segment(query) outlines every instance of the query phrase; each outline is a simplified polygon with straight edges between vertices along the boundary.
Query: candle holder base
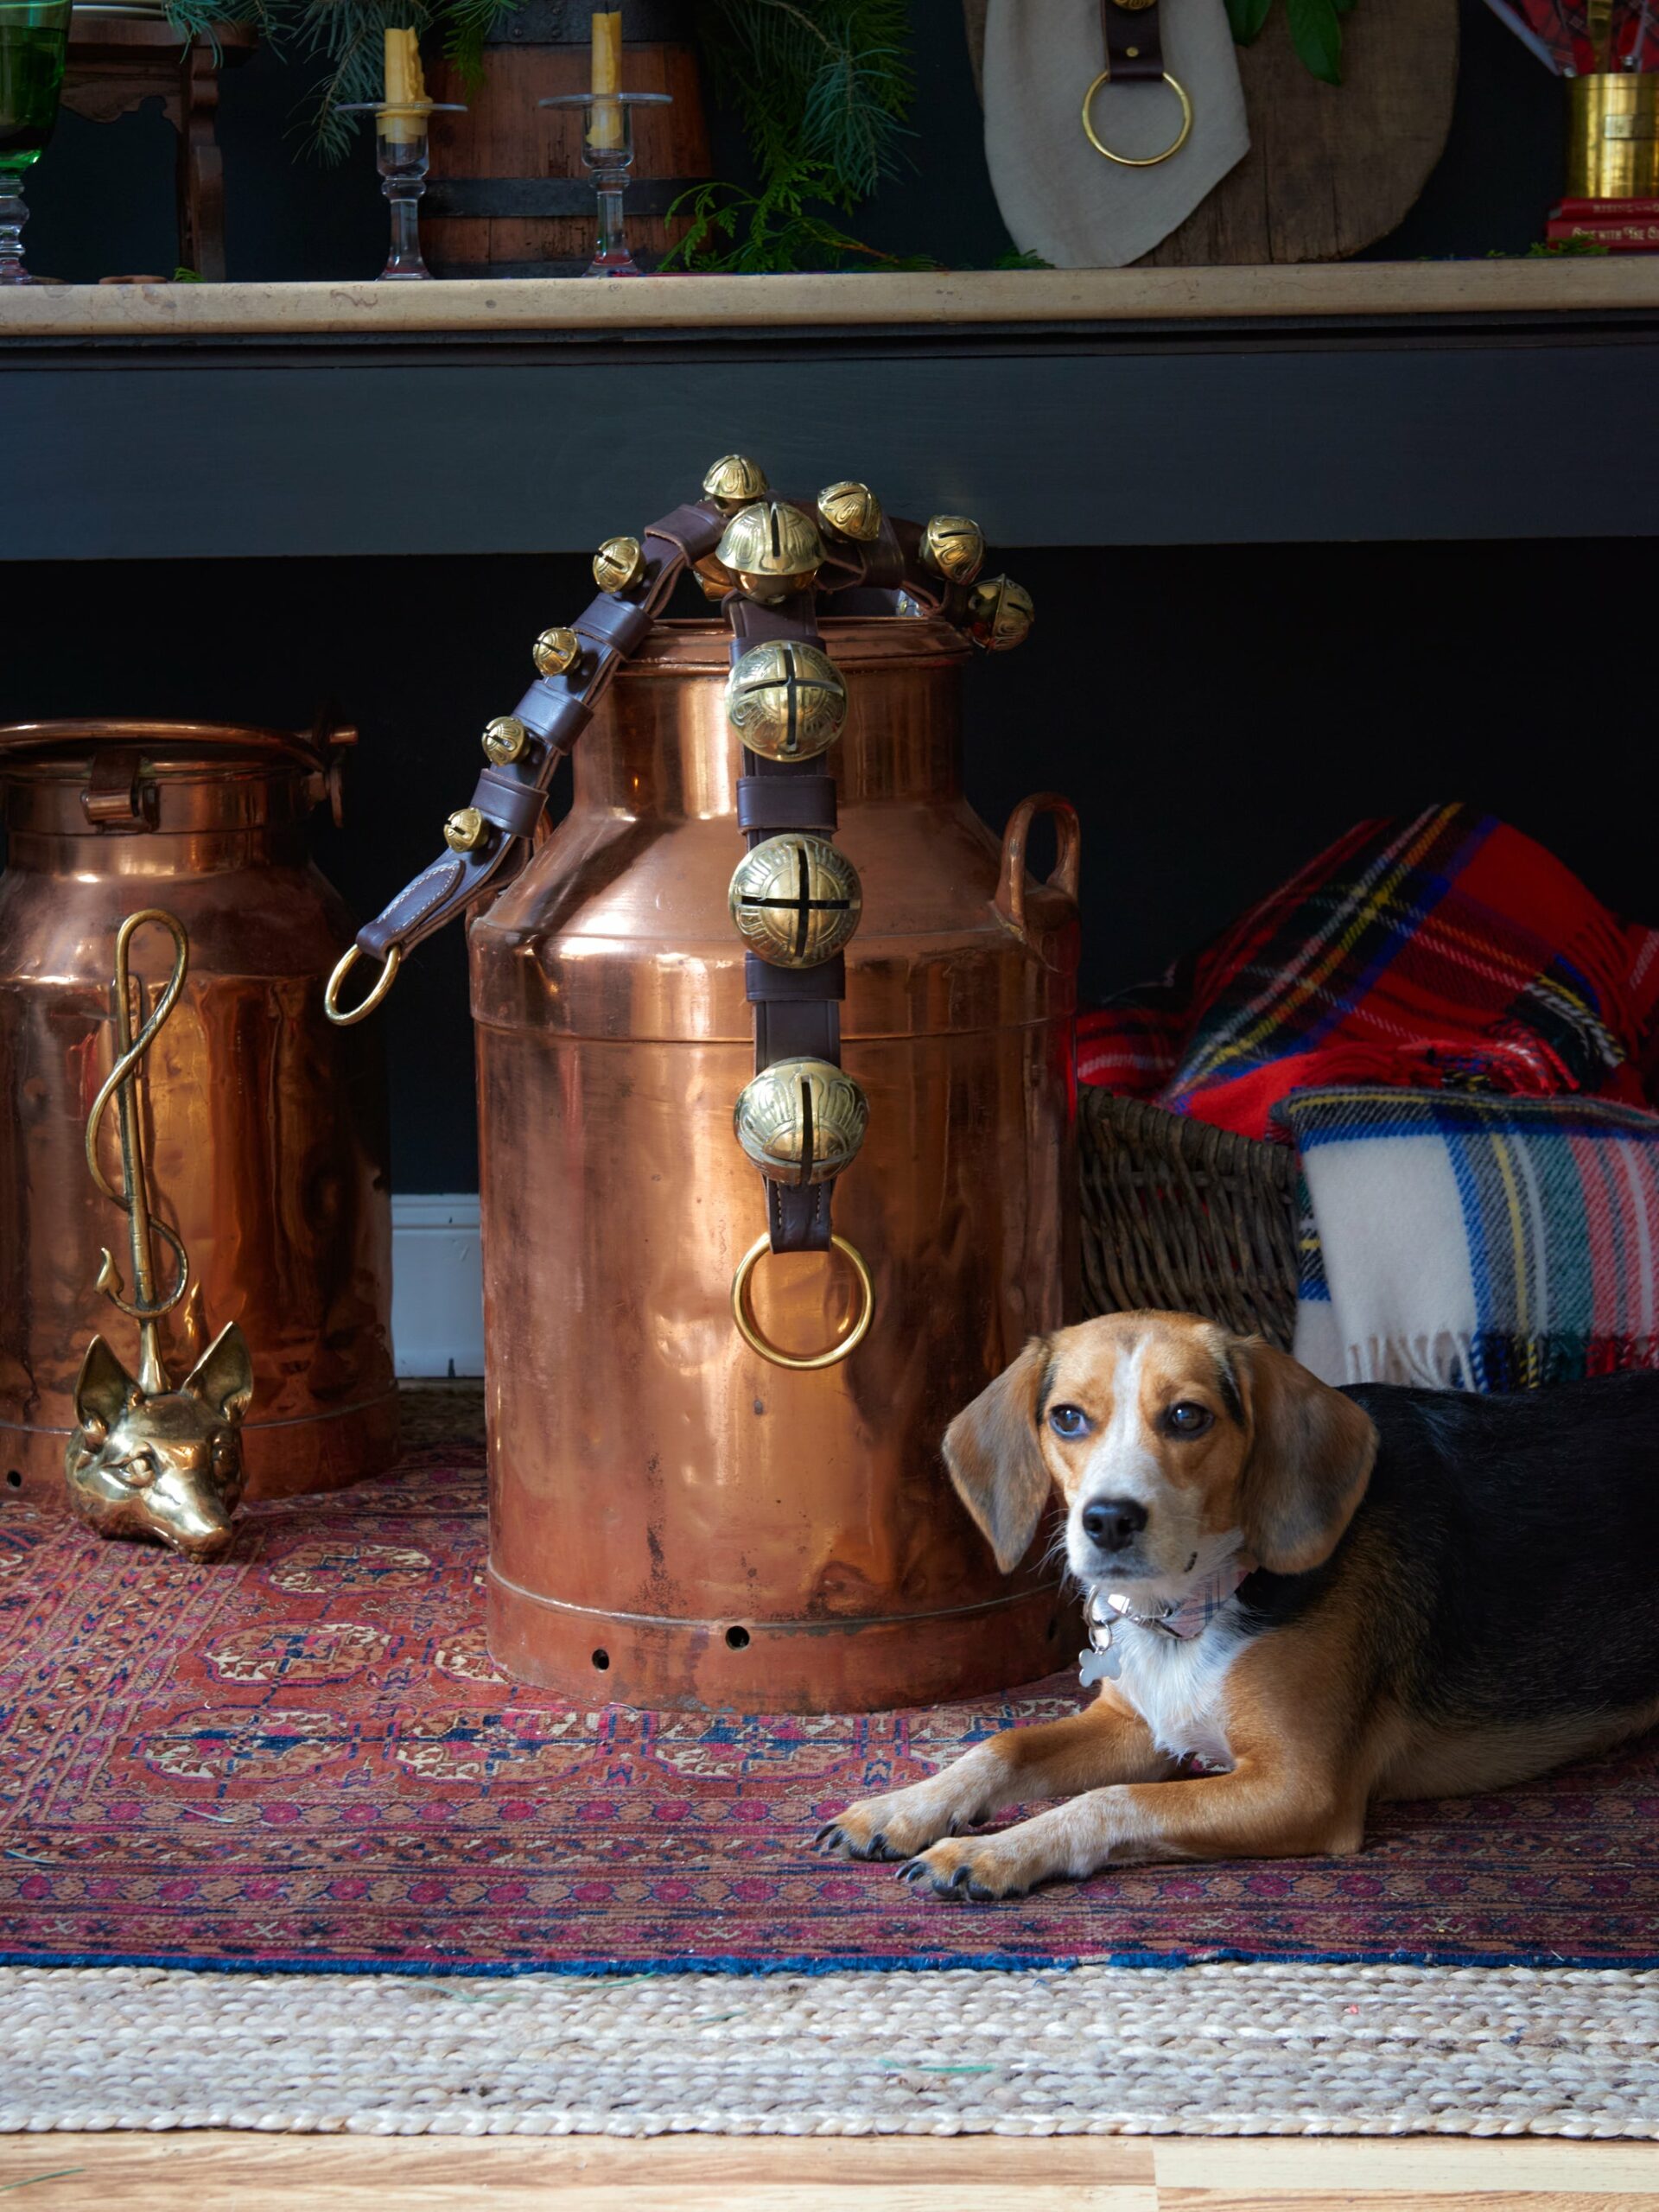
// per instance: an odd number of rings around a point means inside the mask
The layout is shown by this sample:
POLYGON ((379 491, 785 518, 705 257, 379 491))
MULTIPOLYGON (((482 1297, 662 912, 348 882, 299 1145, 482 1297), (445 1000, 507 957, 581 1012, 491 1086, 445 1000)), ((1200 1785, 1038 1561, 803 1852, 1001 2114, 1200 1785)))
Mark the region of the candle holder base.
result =
POLYGON ((635 277, 645 274, 634 261, 626 241, 624 221, 624 195, 633 157, 632 110, 635 107, 672 105, 671 94, 619 92, 595 95, 577 93, 542 99, 537 105, 544 108, 586 111, 582 157, 593 179, 596 197, 596 240, 594 256, 582 275, 586 277, 635 277))
POLYGON ((427 118, 433 112, 466 112, 464 104, 423 101, 400 105, 373 102, 342 104, 338 112, 372 114, 376 119, 377 163, 391 218, 391 246, 387 260, 375 282, 436 281, 424 261, 419 238, 418 204, 425 191, 429 157, 427 118))

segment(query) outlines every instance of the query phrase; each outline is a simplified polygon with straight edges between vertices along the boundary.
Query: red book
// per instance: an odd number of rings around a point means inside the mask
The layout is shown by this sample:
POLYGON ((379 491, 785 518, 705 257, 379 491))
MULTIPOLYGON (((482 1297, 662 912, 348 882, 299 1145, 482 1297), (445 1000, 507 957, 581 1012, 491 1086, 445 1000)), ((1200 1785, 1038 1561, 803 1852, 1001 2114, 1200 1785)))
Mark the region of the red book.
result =
POLYGON ((1575 239, 1591 239, 1613 252, 1659 252, 1659 219, 1627 221, 1595 219, 1550 219, 1546 227, 1546 239, 1551 243, 1575 239))
POLYGON ((1649 220, 1659 219, 1659 199, 1601 200, 1565 197, 1551 212, 1551 219, 1576 219, 1649 220))

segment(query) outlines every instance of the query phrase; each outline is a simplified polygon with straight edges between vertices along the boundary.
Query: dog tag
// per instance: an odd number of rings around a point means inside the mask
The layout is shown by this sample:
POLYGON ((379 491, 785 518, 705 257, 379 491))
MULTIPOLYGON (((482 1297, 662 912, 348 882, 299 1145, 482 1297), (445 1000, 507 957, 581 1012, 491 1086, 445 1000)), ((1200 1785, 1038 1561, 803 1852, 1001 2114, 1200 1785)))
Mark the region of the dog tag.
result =
POLYGON ((1121 1654, 1109 1645, 1106 1649, 1088 1649, 1079 1654, 1079 1681, 1083 1687, 1095 1686, 1103 1680, 1117 1680, 1121 1670, 1121 1654))

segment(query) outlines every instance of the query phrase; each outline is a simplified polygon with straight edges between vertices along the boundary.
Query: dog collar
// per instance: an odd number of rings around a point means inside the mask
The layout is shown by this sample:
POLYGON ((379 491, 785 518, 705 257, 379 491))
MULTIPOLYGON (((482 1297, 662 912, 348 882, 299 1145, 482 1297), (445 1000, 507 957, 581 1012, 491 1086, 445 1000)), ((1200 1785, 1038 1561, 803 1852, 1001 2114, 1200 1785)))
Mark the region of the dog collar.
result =
POLYGON ((1091 1647, 1080 1655, 1080 1679, 1086 1687, 1104 1678, 1116 1679, 1122 1656, 1111 1649, 1113 1628, 1125 1622, 1185 1641, 1196 1640, 1229 1602, 1255 1568, 1255 1561, 1238 1557, 1195 1586, 1184 1599, 1153 1614, 1135 1613, 1127 1596, 1108 1593, 1103 1614, 1099 1593, 1091 1594, 1084 1614, 1091 1647))

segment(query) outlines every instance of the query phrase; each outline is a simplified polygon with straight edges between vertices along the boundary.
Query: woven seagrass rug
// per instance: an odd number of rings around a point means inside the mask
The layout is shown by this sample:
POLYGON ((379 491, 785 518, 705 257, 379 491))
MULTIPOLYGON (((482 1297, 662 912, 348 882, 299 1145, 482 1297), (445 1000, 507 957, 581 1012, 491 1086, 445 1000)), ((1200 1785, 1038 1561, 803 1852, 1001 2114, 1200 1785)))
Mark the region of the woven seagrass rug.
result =
POLYGON ((1003 1905, 949 1905, 912 1896, 882 1869, 817 1859, 808 1848, 814 1829, 849 1800, 926 1772, 989 1731, 1068 1709, 1078 1693, 1063 1679, 1001 1700, 864 1717, 747 1719, 575 1707, 504 1680, 485 1651, 479 1617, 486 1517, 481 1453, 474 1441, 444 1437, 416 1446, 398 1474, 345 1494, 251 1510, 229 1561, 194 1568, 158 1550, 111 1544, 13 1500, 0 1506, 0 1963, 432 1974, 810 1974, 878 1968, 1030 1968, 1255 1961, 1627 1967, 1659 1965, 1659 1745, 1492 1797, 1384 1808, 1363 1853, 1340 1860, 1130 1867, 1003 1905))

